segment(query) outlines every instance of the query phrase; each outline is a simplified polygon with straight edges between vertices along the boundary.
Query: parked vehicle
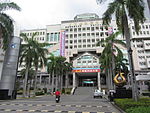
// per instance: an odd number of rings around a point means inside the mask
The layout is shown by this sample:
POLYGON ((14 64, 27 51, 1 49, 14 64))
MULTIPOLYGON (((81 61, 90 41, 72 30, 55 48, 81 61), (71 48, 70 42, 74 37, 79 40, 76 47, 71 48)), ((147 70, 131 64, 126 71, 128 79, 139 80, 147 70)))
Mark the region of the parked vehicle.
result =
POLYGON ((101 90, 96 89, 95 88, 93 97, 96 98, 102 98, 103 96, 103 92, 99 91, 101 90))

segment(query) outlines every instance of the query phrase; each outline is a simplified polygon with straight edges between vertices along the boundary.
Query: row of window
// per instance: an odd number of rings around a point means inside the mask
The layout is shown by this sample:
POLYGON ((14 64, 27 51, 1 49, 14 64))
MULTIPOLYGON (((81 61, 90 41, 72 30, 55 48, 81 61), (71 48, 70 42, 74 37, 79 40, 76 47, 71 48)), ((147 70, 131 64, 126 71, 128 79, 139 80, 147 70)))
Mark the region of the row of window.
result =
POLYGON ((74 45, 66 46, 65 45, 65 49, 69 49, 78 48, 86 48, 93 47, 97 47, 96 44, 88 44, 86 45, 76 45, 72 46, 74 45))
POLYGON ((149 35, 150 33, 149 31, 140 31, 139 34, 136 34, 136 32, 133 32, 133 35, 149 35))
POLYGON ((29 33, 24 33, 28 36, 32 36, 34 34, 32 33, 37 33, 37 35, 45 35, 45 32, 33 32, 29 33))
MULTIPOLYGON (((108 26, 102 27, 104 26, 98 27, 99 26, 95 27, 88 27, 78 28, 74 28, 66 29, 66 32, 75 32, 88 31, 93 31, 97 30, 104 31, 109 29, 109 27, 108 26)), ((116 30, 116 28, 113 29, 116 30)))
MULTIPOLYGON (((82 25, 76 25, 72 26, 65 26, 65 28, 73 28, 82 27, 82 25)), ((99 26, 108 27, 108 26, 100 24, 90 24, 90 26, 95 27, 95 26, 99 26)), ((86 23, 86 25, 87 25, 87 24, 86 23)), ((88 23, 88 25, 89 25, 89 24, 88 23)))
POLYGON ((101 33, 97 32, 95 33, 84 33, 80 34, 82 33, 76 34, 66 34, 66 39, 71 38, 85 37, 89 37, 87 38, 92 37, 96 37, 94 36, 99 37, 109 36, 109 33, 107 32, 99 32, 101 33))
POLYGON ((80 40, 82 39, 74 40, 66 40, 65 43, 68 44, 79 43, 83 42, 84 43, 88 42, 89 43, 95 43, 100 41, 101 39, 101 41, 105 39, 101 38, 103 39, 96 38, 98 39, 84 39, 80 40))
MULTIPOLYGON (((143 29, 147 29, 150 28, 150 25, 140 25, 139 27, 143 29)), ((134 25, 133 27, 132 25, 132 29, 135 29, 134 25)))

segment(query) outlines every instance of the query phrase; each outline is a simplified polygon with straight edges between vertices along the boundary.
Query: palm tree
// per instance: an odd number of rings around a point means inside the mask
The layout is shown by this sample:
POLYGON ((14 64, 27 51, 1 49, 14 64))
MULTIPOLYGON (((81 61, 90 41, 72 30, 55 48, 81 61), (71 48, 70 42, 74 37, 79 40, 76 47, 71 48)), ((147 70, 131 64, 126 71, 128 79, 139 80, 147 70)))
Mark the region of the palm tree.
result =
POLYGON ((102 70, 105 69, 105 72, 107 76, 107 83, 111 83, 109 84, 108 85, 108 89, 113 89, 113 78, 115 75, 115 67, 114 65, 116 61, 114 60, 123 53, 121 51, 118 46, 119 45, 120 45, 124 47, 126 47, 126 44, 121 40, 117 39, 117 38, 120 33, 121 32, 117 32, 113 34, 108 37, 104 40, 98 42, 97 45, 101 45, 100 44, 104 46, 104 49, 100 58, 100 62, 102 70), (117 56, 116 56, 114 52, 117 52, 118 53, 117 56))
POLYGON ((50 75, 51 73, 52 79, 52 90, 51 90, 53 94, 54 90, 54 80, 55 74, 57 70, 56 69, 57 61, 57 57, 52 54, 49 55, 51 56, 47 58, 47 71, 50 75))
POLYGON ((64 70, 65 76, 65 88, 68 88, 68 78, 69 72, 71 72, 73 67, 72 63, 66 62, 65 61, 65 66, 64 70))
MULTIPOLYGON (((31 84, 31 80, 35 79, 34 78, 35 69, 34 71, 33 68, 30 68, 29 70, 27 83, 28 83, 30 84, 27 84, 28 90, 28 97, 30 97, 30 92, 31 84), (29 81, 30 82, 28 82, 28 81, 29 81)), ((25 79, 26 68, 25 68, 21 69, 22 70, 18 73, 22 76, 22 79, 25 79)))
POLYGON ((31 67, 35 67, 35 84, 34 86, 36 90, 37 73, 38 69, 39 66, 43 66, 44 63, 45 65, 46 60, 45 55, 47 54, 47 50, 44 48, 42 48, 46 45, 45 44, 41 44, 36 41, 35 38, 35 37, 37 33, 32 33, 34 34, 30 37, 32 38, 27 37, 27 35, 23 33, 20 34, 20 35, 24 40, 26 43, 21 45, 21 49, 20 62, 20 66, 23 63, 25 63, 26 67, 26 72, 25 76, 24 85, 23 95, 25 98, 26 94, 26 90, 28 77, 29 70, 31 67))
MULTIPOLYGON (((106 11, 103 15, 103 22, 104 24, 108 24, 110 23, 112 19, 112 15, 116 14, 115 15, 116 19, 116 23, 119 29, 122 30, 124 36, 125 36, 127 48, 128 54, 129 63, 130 67, 130 72, 132 79, 131 78, 132 86, 132 96, 135 101, 137 101, 138 98, 137 91, 136 79, 135 78, 133 62, 132 53, 131 45, 130 38, 131 40, 130 34, 128 20, 128 18, 133 19, 134 24, 137 35, 140 28, 140 26, 139 24, 144 22, 145 21, 144 12, 144 5, 143 0, 113 0, 113 2, 109 3, 108 9, 106 11)), ((105 0, 99 0, 99 2, 103 2, 105 0)))
POLYGON ((10 40, 13 34, 14 29, 13 22, 12 18, 5 13, 5 11, 13 9, 16 10, 20 11, 21 10, 19 6, 13 2, 7 2, 9 3, 5 2, 0 2, 0 39, 3 39, 3 49, 6 50, 8 46, 10 40))

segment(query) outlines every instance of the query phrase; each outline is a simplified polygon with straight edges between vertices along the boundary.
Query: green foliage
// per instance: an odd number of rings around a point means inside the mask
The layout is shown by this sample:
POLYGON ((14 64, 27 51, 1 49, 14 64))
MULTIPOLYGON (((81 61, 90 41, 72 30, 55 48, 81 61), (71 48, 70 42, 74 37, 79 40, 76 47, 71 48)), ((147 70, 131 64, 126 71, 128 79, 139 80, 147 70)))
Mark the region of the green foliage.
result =
POLYGON ((140 107, 136 107, 127 109, 126 112, 129 113, 150 113, 150 107, 146 107, 142 106, 140 107))
POLYGON ((37 91, 39 92, 35 92, 36 97, 37 96, 42 95, 44 95, 44 92, 42 91, 37 91))
POLYGON ((22 89, 21 91, 20 89, 18 92, 17 90, 17 95, 22 95, 23 93, 22 89))
POLYGON ((5 2, 0 2, 0 40, 2 37, 3 41, 3 49, 6 50, 8 46, 9 42, 9 41, 12 37, 12 35, 14 31, 13 19, 8 15, 6 14, 8 13, 4 13, 8 10, 16 10, 20 11, 21 10, 19 6, 13 2, 8 2, 5 0, 5 2))
POLYGON ((44 93, 47 93, 47 88, 43 88, 44 93))
POLYGON ((34 87, 30 87, 30 90, 34 90, 34 87))
POLYGON ((71 90, 73 89, 69 88, 65 88, 65 94, 71 94, 71 90))
POLYGON ((65 88, 62 88, 62 94, 65 94, 65 88))
POLYGON ((124 110, 134 107, 137 108, 135 107, 146 106, 144 107, 149 106, 150 106, 150 98, 142 98, 137 101, 139 102, 136 102, 132 99, 114 99, 115 104, 119 106, 120 108, 124 110))

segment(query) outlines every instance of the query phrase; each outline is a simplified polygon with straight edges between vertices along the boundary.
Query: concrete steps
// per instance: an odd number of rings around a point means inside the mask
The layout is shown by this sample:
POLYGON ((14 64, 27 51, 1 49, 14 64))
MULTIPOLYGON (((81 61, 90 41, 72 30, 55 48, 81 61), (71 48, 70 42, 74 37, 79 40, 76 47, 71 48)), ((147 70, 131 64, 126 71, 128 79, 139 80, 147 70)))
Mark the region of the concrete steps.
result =
POLYGON ((77 89, 75 91, 74 95, 93 95, 93 94, 95 87, 77 87, 77 89))

